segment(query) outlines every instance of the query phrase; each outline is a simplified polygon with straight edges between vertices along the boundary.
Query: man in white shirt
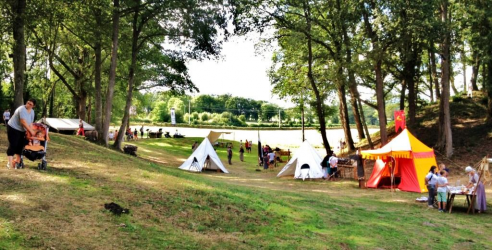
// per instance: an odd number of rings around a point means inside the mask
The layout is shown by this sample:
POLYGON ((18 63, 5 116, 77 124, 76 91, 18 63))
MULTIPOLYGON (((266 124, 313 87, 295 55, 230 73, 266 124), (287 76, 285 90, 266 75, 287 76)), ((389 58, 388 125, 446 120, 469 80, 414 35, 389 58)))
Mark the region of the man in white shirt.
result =
POLYGON ((5 123, 5 126, 9 125, 8 124, 8 122, 10 118, 10 109, 7 109, 3 114, 3 119, 5 123))
POLYGON ((275 163, 275 154, 272 150, 272 152, 268 153, 269 161, 269 165, 271 165, 275 163))
POLYGON ((332 157, 329 158, 329 165, 330 165, 328 170, 329 172, 329 177, 328 175, 329 180, 333 180, 335 179, 337 174, 337 170, 338 158, 337 158, 335 153, 333 153, 332 157))

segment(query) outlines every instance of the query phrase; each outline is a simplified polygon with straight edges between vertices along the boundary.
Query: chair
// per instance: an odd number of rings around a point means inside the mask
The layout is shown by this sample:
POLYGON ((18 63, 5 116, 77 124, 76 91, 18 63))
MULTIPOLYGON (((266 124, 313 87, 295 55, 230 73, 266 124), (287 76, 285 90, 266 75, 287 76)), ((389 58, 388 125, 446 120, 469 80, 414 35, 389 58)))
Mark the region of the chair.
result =
POLYGON ((191 168, 195 168, 197 172, 200 172, 199 164, 197 159, 198 158, 194 157, 192 162, 191 164, 191 168))
POLYGON ((303 182, 305 179, 306 178, 310 178, 309 174, 310 168, 311 167, 307 164, 303 164, 300 169, 301 171, 300 176, 298 177, 302 178, 303 182))

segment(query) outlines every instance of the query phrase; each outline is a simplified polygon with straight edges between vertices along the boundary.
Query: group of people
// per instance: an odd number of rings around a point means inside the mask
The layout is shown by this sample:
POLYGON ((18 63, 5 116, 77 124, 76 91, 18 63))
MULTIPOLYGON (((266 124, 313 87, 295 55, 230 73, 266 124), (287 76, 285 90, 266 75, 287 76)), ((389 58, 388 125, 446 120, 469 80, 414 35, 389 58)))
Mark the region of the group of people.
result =
POLYGON ((338 159, 336 154, 332 152, 332 155, 326 155, 321 163, 321 164, 323 172, 323 176, 322 179, 324 180, 335 181, 338 176, 338 159))
MULTIPOLYGON (((433 208, 437 195, 438 211, 443 213, 446 209, 447 203, 447 195, 449 183, 447 178, 449 174, 449 169, 444 165, 446 164, 441 163, 438 168, 432 165, 429 171, 425 178, 425 183, 427 187, 429 193, 428 200, 428 204, 429 208, 433 208)), ((480 179, 475 169, 469 166, 464 169, 469 179, 465 187, 467 190, 475 188, 476 192, 476 200, 474 209, 478 210, 478 212, 482 212, 486 210, 486 203, 485 188, 483 182, 478 180, 480 179)))
MULTIPOLYGON (((125 131, 125 135, 127 140, 138 140, 139 136, 138 133, 136 126, 133 131, 131 130, 133 129, 129 128, 125 131)), ((118 130, 114 130, 116 131, 114 133, 111 129, 108 134, 108 140, 113 141, 111 140, 115 140, 118 136, 118 130)), ((143 138, 144 132, 144 126, 141 126, 140 131, 140 138, 143 138)))

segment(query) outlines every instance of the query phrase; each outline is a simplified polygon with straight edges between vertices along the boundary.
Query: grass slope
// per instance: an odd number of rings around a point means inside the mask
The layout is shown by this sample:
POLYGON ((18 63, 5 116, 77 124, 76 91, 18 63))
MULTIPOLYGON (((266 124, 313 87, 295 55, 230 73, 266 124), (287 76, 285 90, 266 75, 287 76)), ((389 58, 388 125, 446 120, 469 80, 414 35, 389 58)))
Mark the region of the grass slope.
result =
MULTIPOLYGON (((131 142, 139 147, 138 159, 95 145, 76 137, 52 133, 48 149, 48 171, 37 171, 33 162, 27 162, 28 169, 18 170, 0 168, 0 249, 228 249, 444 249, 455 248, 478 249, 492 248, 491 213, 470 216, 458 208, 453 214, 440 214, 414 201, 419 194, 402 192, 392 193, 387 190, 358 189, 356 182, 349 180, 334 182, 310 181, 296 181, 289 178, 275 178, 277 171, 256 171, 255 154, 246 154, 245 162, 239 162, 236 147, 233 165, 225 165, 232 174, 208 172, 198 174, 185 172, 176 168, 190 155, 193 138, 177 139, 149 139, 131 142), (112 201, 130 209, 130 215, 115 216, 105 210, 103 204, 112 201)), ((6 134, 3 126, 0 130, 0 150, 6 151, 6 134)), ((225 149, 217 149, 220 159, 226 159, 225 149)), ((6 159, 1 158, 0 164, 5 167, 6 159)))

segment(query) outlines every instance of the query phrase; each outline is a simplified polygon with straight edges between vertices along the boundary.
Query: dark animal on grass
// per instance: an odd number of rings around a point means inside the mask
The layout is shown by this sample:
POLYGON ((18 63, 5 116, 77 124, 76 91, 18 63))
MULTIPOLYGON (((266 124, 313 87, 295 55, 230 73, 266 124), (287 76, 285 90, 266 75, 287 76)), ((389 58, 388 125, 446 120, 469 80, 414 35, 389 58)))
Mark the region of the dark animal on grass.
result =
POLYGON ((119 215, 123 214, 129 214, 130 210, 122 207, 119 205, 113 202, 109 203, 104 204, 105 209, 106 209, 110 211, 115 215, 121 216, 119 215))

